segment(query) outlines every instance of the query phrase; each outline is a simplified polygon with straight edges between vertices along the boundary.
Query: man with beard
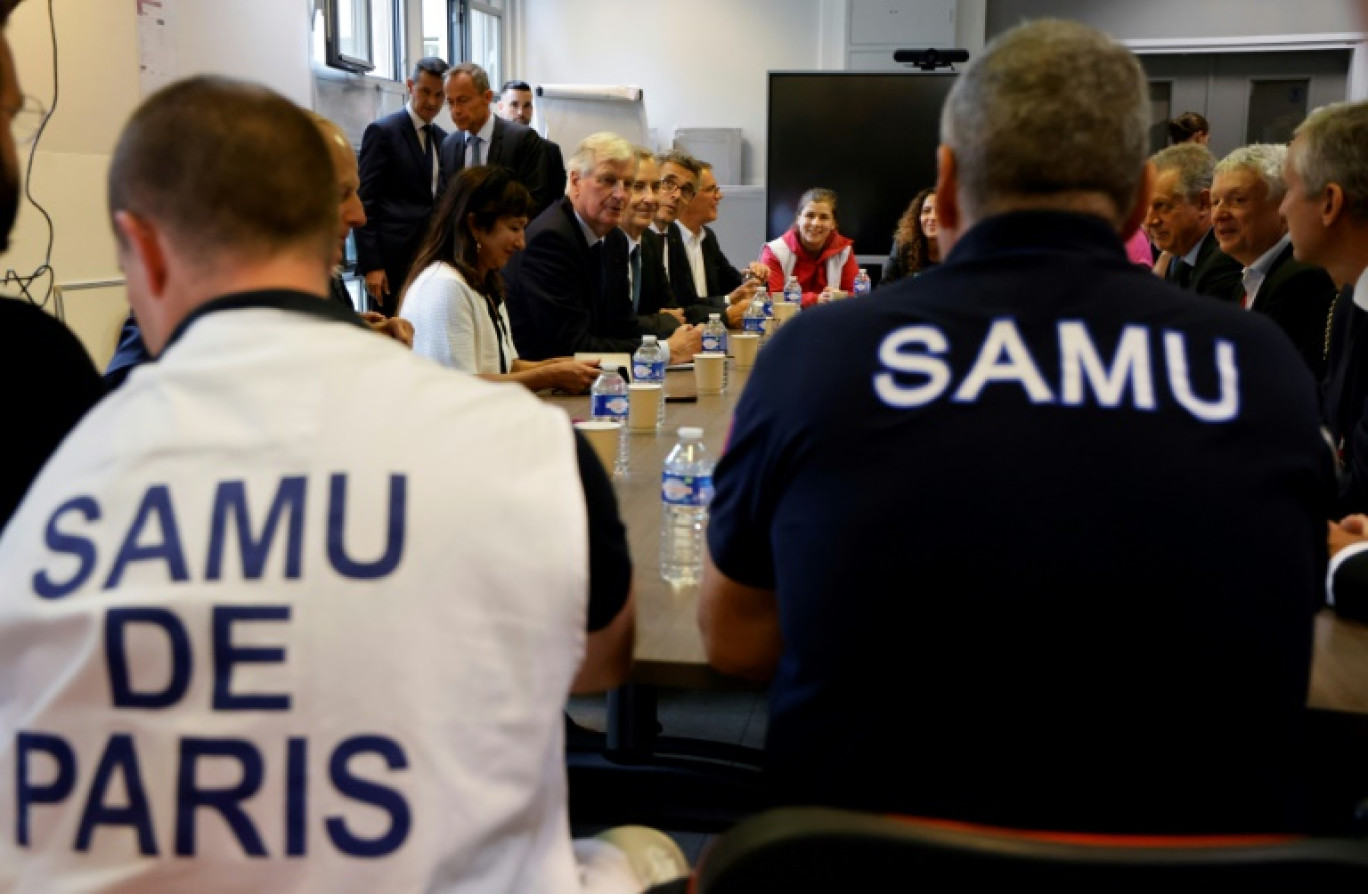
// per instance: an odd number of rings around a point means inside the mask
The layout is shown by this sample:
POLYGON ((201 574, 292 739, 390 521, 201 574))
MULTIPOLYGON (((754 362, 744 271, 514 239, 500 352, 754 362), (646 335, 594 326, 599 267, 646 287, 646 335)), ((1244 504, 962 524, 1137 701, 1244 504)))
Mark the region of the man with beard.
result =
MULTIPOLYGON (((85 349, 65 325, 26 300, 0 298, 0 370, 11 387, 10 407, 11 433, 5 440, 10 459, 0 480, 0 530, 6 524, 34 476, 66 433, 104 393, 103 384, 85 349)), ((8 43, 0 30, 0 113, 6 118, 0 132, 0 253, 8 249, 9 236, 17 213, 19 182, 15 127, 25 106, 8 43)), ((0 0, 0 29, 5 23, 19 0, 0 0)))

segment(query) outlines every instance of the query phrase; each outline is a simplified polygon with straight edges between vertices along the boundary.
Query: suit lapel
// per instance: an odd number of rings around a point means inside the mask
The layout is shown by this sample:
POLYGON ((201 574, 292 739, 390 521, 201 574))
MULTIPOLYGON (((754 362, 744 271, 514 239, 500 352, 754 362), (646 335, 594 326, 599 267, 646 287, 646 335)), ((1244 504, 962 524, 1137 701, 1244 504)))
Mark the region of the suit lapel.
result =
POLYGON ((423 147, 412 121, 405 110, 403 110, 403 119, 401 123, 401 134, 410 151, 418 170, 422 171, 426 160, 423 147))
POLYGON ((503 120, 495 116, 493 130, 490 137, 489 144, 484 153, 483 163, 487 165, 492 164, 503 164, 502 146, 505 128, 503 120))
POLYGON ((671 223, 666 239, 669 253, 669 272, 671 283, 678 299, 692 303, 701 297, 694 282, 688 255, 683 242, 682 234, 677 224, 671 223))

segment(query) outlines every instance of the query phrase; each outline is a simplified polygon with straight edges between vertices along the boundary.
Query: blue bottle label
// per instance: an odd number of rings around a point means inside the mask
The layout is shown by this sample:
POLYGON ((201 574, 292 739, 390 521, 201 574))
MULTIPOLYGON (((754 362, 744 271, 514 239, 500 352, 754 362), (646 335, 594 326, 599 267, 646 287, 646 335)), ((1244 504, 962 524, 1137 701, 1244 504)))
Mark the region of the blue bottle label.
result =
POLYGON ((744 318, 743 325, 744 331, 749 333, 762 334, 764 330, 765 318, 760 316, 748 316, 744 318))
POLYGON ((607 394, 592 395, 591 402, 591 416, 598 418, 604 417, 625 418, 628 413, 628 399, 625 395, 607 394))
POLYGON ((663 360, 649 362, 638 359, 633 361, 633 378, 639 382, 663 382, 665 374, 666 365, 663 360))
POLYGON ((712 475, 677 475, 667 472, 662 475, 662 499, 666 504, 694 507, 704 507, 710 504, 713 494, 712 475))
POLYGON ((702 348, 703 352, 712 353, 720 352, 722 350, 721 337, 717 334, 707 334, 702 337, 702 348))

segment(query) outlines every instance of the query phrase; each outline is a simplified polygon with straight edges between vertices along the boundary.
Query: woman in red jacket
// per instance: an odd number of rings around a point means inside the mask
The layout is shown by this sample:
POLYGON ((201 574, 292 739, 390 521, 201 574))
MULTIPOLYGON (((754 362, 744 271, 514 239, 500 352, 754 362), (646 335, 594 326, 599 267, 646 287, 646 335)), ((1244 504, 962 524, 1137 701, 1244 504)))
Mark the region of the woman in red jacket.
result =
POLYGON ((776 293, 783 290, 789 276, 796 276, 803 291, 803 307, 830 299, 834 290, 850 293, 858 270, 852 240, 839 234, 837 230, 837 196, 831 189, 813 188, 804 193, 800 200, 800 209, 790 230, 764 246, 760 259, 769 269, 769 290, 776 293))

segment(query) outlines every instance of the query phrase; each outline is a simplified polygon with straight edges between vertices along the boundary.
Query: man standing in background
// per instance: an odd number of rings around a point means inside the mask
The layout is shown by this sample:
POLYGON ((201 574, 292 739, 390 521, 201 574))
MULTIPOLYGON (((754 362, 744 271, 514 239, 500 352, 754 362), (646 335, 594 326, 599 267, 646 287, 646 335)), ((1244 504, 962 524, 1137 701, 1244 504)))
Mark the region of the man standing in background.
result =
POLYGON ((505 120, 491 113, 492 92, 486 71, 478 65, 466 62, 455 66, 447 73, 444 89, 449 113, 458 132, 444 147, 442 157, 444 177, 451 178, 462 169, 479 165, 501 165, 512 170, 516 179, 531 193, 539 213, 560 196, 547 194, 544 166, 543 142, 536 132, 521 123, 505 120))
POLYGON ((391 316, 432 213, 440 179, 439 156, 446 132, 432 122, 443 103, 442 77, 449 65, 438 57, 425 57, 416 62, 411 77, 405 82, 410 96, 404 108, 369 125, 364 132, 360 154, 360 194, 367 222, 355 232, 359 271, 364 275, 366 290, 377 310, 391 316))
MULTIPOLYGON (((501 119, 531 127, 534 106, 533 95, 530 87, 524 80, 509 80, 503 85, 496 108, 501 119)), ((545 160, 545 192, 548 205, 564 194, 567 180, 565 165, 560 145, 544 137, 542 143, 545 160)))

